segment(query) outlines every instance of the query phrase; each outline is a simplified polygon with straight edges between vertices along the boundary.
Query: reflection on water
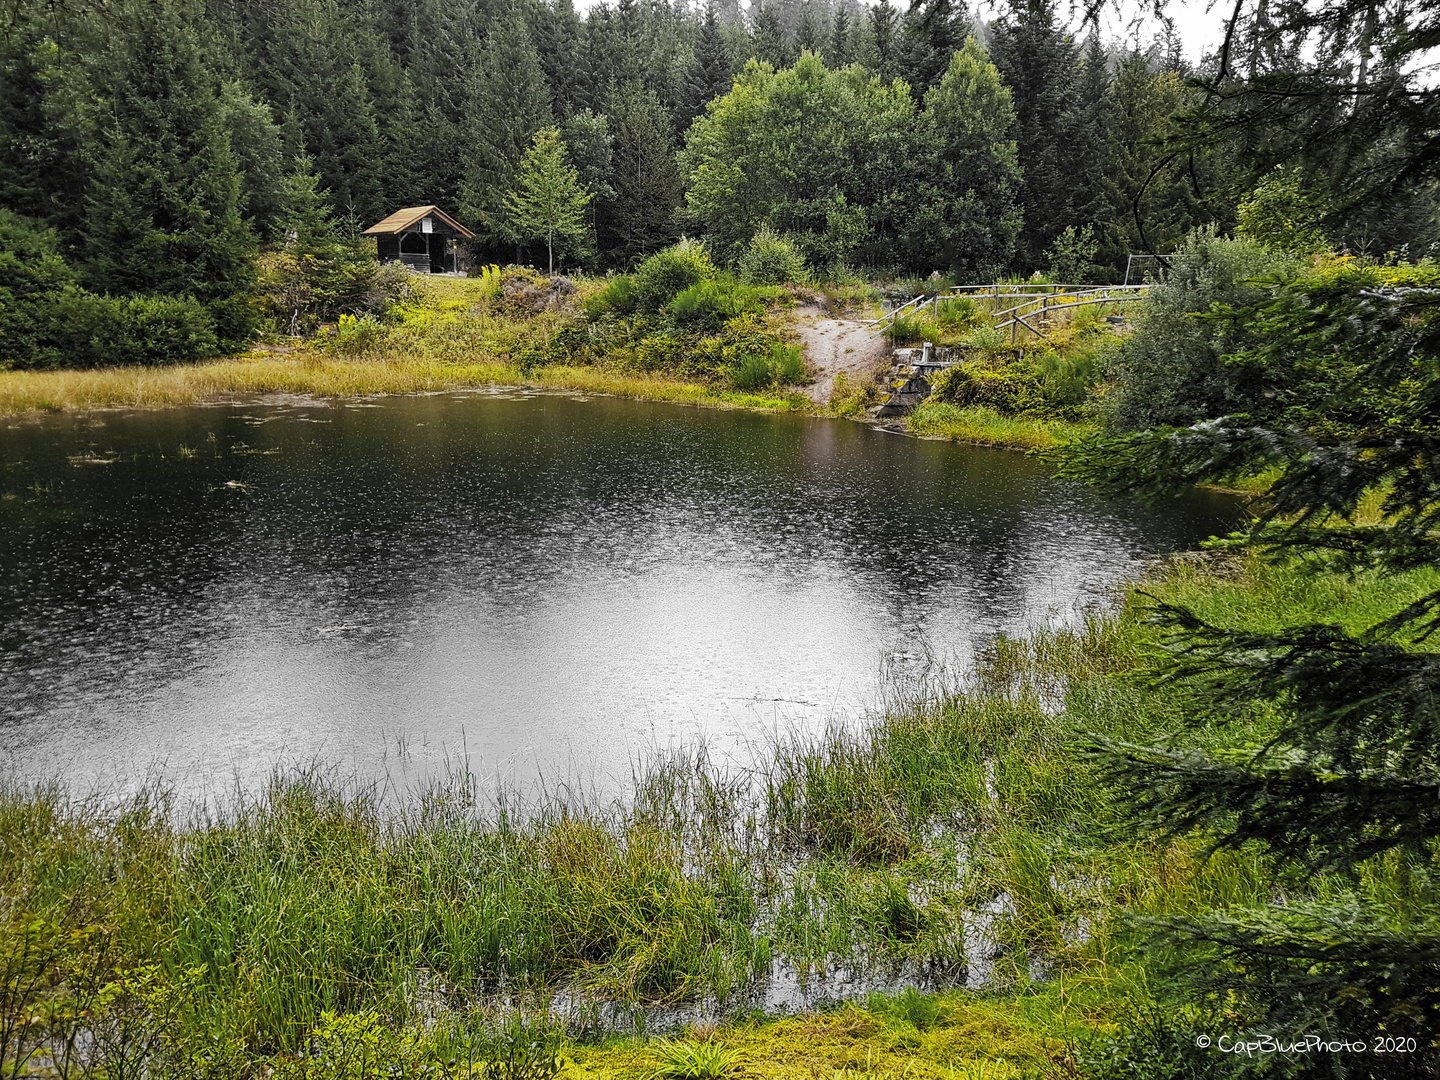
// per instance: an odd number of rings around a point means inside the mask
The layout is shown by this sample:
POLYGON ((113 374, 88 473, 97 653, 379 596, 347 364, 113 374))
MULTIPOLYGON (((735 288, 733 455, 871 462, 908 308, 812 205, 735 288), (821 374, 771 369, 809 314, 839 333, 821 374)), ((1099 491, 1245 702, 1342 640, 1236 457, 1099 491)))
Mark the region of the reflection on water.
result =
POLYGON ((424 776, 446 757, 468 756, 471 768, 613 785, 644 750, 705 737, 715 754, 743 757, 775 731, 856 717, 875 702, 883 664, 904 673, 936 657, 962 664, 989 635, 1075 614, 1149 553, 1185 547, 1231 523, 1234 504, 1212 495, 1148 511, 1054 480, 1025 455, 907 439, 854 424, 555 395, 492 392, 337 403, 282 401, 163 411, 0 421, 0 728, 9 764, 25 774, 125 785, 159 768, 191 794, 258 779, 278 760, 318 758, 369 774, 424 776))

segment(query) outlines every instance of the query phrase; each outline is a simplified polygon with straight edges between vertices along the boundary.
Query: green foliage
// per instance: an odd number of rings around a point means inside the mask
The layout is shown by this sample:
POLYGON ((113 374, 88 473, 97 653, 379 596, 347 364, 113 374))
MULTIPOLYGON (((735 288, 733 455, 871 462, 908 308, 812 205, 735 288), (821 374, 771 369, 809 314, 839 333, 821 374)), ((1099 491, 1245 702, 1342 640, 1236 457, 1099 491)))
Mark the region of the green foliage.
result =
POLYGON ((536 133, 531 147, 522 158, 513 191, 506 199, 512 233, 522 240, 544 238, 547 246, 548 272, 553 274, 556 242, 575 241, 586 234, 585 210, 591 196, 581 187, 577 170, 566 161, 566 150, 558 128, 548 127, 536 133))
POLYGON ((1253 369, 1231 366, 1223 357, 1254 344, 1253 331, 1230 320, 1208 318, 1216 305, 1241 306, 1258 301, 1265 293, 1253 280, 1291 265, 1287 258, 1267 251, 1251 240, 1222 240, 1212 231, 1198 231, 1190 237, 1162 281, 1148 292, 1142 312, 1135 316, 1136 329, 1105 357, 1105 378, 1110 385, 1099 406, 1107 424, 1114 430, 1135 430, 1162 424, 1184 424, 1230 412, 1250 412, 1264 407, 1267 388, 1253 369))
POLYGON ((677 294, 666 308, 678 325, 686 328, 713 332, 718 331, 729 321, 747 315, 764 315, 769 293, 765 290, 739 284, 725 278, 712 278, 700 282, 677 294))
POLYGON ((937 220, 932 223, 946 268, 964 278, 977 281, 1002 273, 1011 263, 1022 224, 1018 196, 1022 181, 1017 146, 1011 134, 1015 121, 1012 96, 983 47, 970 37, 952 57, 938 84, 925 95, 924 119, 933 127, 942 171, 935 179, 943 195, 937 220))
POLYGON ((941 1016, 940 1004, 933 995, 925 995, 911 985, 896 995, 871 994, 866 1002, 869 1011, 882 1015, 893 1016, 921 1032, 935 1027, 941 1016))
POLYGON ((629 315, 637 310, 639 303, 635 281, 630 275, 620 275, 609 281, 604 289, 587 299, 584 306, 587 316, 593 319, 607 314, 620 315, 629 315))
POLYGON ((932 394, 937 401, 961 406, 986 405, 1006 415, 1040 414, 1046 411, 1045 394, 1040 382, 1025 363, 1013 363, 999 370, 972 363, 959 363, 940 372, 932 384, 932 394))
POLYGON ((790 238, 776 233, 767 227, 762 227, 752 237, 739 257, 736 267, 740 280, 751 285, 775 285, 806 282, 808 275, 804 257, 790 238))
POLYGON ((215 327, 208 309, 196 300, 188 298, 130 296, 113 302, 114 319, 113 328, 99 347, 106 363, 122 365, 157 365, 190 362, 215 354, 218 350, 215 327))
POLYGON ((100 129, 84 229, 85 275, 92 289, 116 295, 193 296, 209 308, 220 347, 231 349, 247 344, 254 324, 247 297, 254 281, 254 237, 241 215, 241 180, 223 123, 216 89, 207 76, 194 30, 166 20, 165 5, 144 9, 116 39, 113 65, 107 76, 109 94, 108 121, 100 129))
POLYGON ((359 317, 343 313, 338 319, 334 336, 329 341, 330 347, 340 354, 350 356, 358 356, 367 354, 383 339, 384 328, 372 314, 359 317))
POLYGON ((1306 191, 1300 170, 1278 167, 1263 178, 1253 191, 1240 202, 1237 211, 1237 234, 1247 237, 1269 249, 1292 255, 1309 255, 1327 248, 1327 239, 1321 223, 1326 215, 1325 197, 1306 191))
MULTIPOLYGON (((1292 902, 1165 917, 1153 926, 1162 945, 1180 950, 1182 975, 1198 1001, 1239 1003, 1251 1031, 1274 1035, 1382 1030, 1422 1042, 1412 1067, 1432 1070, 1439 1059, 1429 1038, 1440 1018, 1440 922, 1434 918, 1440 815, 1434 795, 1440 771, 1440 721, 1432 704, 1440 687, 1440 662, 1429 637, 1440 624, 1440 591, 1426 591, 1359 631, 1331 622, 1296 622, 1258 629, 1220 625, 1180 605, 1159 605, 1153 619, 1170 634, 1154 675, 1186 692, 1175 736, 1161 745, 1097 739, 1093 752, 1133 827, 1174 836, 1197 831, 1209 851, 1262 851, 1278 881, 1315 881, 1321 869, 1334 881, 1292 902), (1217 746, 1214 734, 1221 718, 1253 718, 1254 732, 1217 746)), ((1440 567, 1440 507, 1430 454, 1440 402, 1440 340, 1425 269, 1393 272, 1341 263, 1296 281, 1270 280, 1251 303, 1227 313, 1245 347, 1236 362, 1298 389, 1317 371, 1334 417, 1312 415, 1310 429, 1272 421, 1304 417, 1294 406, 1269 420, 1240 415, 1083 443, 1065 451, 1064 474, 1096 481, 1109 491, 1155 496, 1197 483, 1274 470, 1250 533, 1230 543, 1254 543, 1279 560, 1302 555, 1298 570, 1374 571, 1390 575, 1440 567), (1356 521, 1363 505, 1375 520, 1356 521)))
POLYGON ((56 233, 0 207, 0 369, 57 367, 77 361, 67 348, 74 336, 75 326, 64 317, 64 300, 79 295, 78 279, 58 253, 59 241, 56 233))
POLYGON ((904 86, 873 82, 856 70, 830 71, 818 57, 807 53, 791 69, 778 71, 754 60, 736 77, 734 88, 694 122, 680 157, 688 215, 705 226, 707 242, 720 261, 733 264, 759 229, 766 227, 791 236, 817 266, 836 262, 905 263, 929 240, 928 221, 915 217, 939 195, 919 179, 928 174, 936 138, 920 129, 915 106, 904 86))
POLYGON ((636 269, 632 276, 636 308, 642 312, 656 312, 680 293, 713 276, 715 269, 704 247, 693 241, 682 241, 645 259, 636 269))
POLYGON ((746 352, 728 369, 729 384, 736 390, 753 392, 774 386, 793 385, 804 381, 806 377, 803 360, 798 347, 776 343, 771 346, 769 353, 746 352))
POLYGON ((1049 276, 1052 281, 1069 284, 1083 284, 1089 282, 1095 269, 1093 261, 1100 247, 1092 225, 1087 224, 1078 229, 1072 225, 1068 226, 1059 234, 1045 253, 1049 266, 1049 276))
POLYGON ((736 1071, 741 1059, 740 1053, 711 1042, 689 1043, 661 1040, 657 1047, 660 1059, 651 1076, 665 1080, 722 1080, 736 1071))

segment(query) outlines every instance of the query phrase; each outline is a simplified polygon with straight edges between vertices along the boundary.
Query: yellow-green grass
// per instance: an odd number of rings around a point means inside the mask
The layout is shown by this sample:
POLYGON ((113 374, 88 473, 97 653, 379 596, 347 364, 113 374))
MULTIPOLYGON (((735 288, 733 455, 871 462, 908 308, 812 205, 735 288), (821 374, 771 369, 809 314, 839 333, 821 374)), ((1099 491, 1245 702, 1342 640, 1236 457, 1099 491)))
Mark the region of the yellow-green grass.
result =
POLYGON ((779 410, 809 409, 809 402, 798 395, 744 394, 661 375, 629 374, 593 367, 550 366, 534 369, 528 376, 515 364, 500 359, 457 363, 419 358, 349 358, 311 349, 289 354, 252 353, 246 356, 164 368, 121 368, 35 372, 0 372, 0 416, 31 412, 115 408, 160 408, 189 405, 232 394, 285 393, 337 397, 422 393, 494 385, 529 385, 632 398, 711 406, 779 410))
POLYGON ((1007 416, 985 406, 957 406, 940 402, 926 402, 917 407, 908 420, 909 429, 916 434, 944 438, 959 442, 1019 449, 1049 449, 1092 433, 1096 430, 1093 425, 1054 420, 1007 416))

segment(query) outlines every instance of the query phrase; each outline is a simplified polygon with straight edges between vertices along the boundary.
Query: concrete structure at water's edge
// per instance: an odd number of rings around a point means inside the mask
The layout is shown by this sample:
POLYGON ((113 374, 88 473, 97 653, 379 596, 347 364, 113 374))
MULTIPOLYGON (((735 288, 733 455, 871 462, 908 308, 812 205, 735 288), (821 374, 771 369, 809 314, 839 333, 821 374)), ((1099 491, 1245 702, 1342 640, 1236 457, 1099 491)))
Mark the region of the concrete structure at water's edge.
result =
POLYGON ((894 350, 888 388, 880 404, 871 410, 871 414, 879 418, 888 418, 906 415, 931 394, 933 376, 963 359, 962 350, 948 347, 936 347, 927 341, 922 348, 903 348, 894 350))
POLYGON ((474 234, 434 205, 428 205, 398 210, 364 231, 363 235, 376 237, 379 262, 399 262, 413 270, 424 273, 455 273, 459 271, 460 258, 455 241, 472 239, 474 234))

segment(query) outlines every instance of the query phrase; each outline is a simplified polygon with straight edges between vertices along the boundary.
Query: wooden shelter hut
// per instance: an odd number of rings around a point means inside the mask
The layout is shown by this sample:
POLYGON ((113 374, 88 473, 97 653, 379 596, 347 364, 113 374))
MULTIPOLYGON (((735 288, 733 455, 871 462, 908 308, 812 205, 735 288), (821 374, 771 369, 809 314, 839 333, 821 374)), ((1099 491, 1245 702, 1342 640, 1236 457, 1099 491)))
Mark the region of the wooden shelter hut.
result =
POLYGON ((458 272, 457 239, 472 239, 474 234, 434 205, 428 205, 398 210, 364 231, 363 235, 376 237, 379 262, 399 262, 413 270, 424 273, 458 272))

